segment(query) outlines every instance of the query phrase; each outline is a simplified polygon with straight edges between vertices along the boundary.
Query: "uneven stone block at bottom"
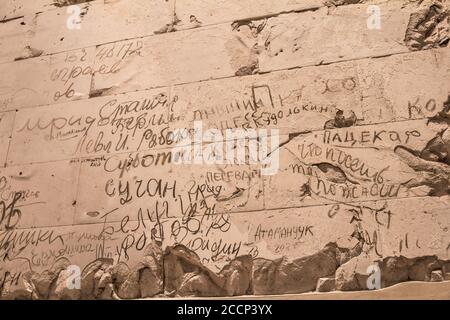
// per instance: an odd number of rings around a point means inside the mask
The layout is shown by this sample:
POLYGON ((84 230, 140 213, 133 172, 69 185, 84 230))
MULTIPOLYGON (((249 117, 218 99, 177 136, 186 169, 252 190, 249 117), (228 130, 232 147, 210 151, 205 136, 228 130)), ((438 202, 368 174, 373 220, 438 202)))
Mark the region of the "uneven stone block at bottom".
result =
POLYGON ((443 271, 437 270, 431 272, 430 281, 431 282, 439 282, 444 281, 444 278, 442 272, 443 271))
POLYGON ((335 291, 335 278, 320 278, 318 281, 316 291, 319 292, 326 292, 335 291))

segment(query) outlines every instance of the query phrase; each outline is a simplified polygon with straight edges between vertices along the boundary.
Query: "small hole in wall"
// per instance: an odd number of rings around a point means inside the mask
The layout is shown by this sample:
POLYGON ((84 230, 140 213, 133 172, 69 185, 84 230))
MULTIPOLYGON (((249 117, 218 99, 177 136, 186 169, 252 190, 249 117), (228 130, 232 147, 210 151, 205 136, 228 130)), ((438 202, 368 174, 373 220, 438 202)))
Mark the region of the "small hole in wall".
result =
POLYGON ((22 176, 22 172, 19 172, 19 175, 22 176))
POLYGON ((19 24, 24 25, 25 25, 27 24, 23 21, 19 24))
POLYGON ((63 37, 59 40, 62 41, 64 40, 64 37, 63 37))

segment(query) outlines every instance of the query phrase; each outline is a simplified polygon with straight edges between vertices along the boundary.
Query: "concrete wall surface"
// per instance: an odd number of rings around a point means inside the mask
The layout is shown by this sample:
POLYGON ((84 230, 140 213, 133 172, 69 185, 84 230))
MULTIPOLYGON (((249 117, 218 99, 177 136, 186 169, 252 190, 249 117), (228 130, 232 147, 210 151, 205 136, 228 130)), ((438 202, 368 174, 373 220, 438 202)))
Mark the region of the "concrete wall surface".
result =
MULTIPOLYGON (((0 299, 127 299, 181 297, 228 297, 380 289, 410 281, 442 282, 450 279, 450 0, 0 0, 0 299)), ((443 285, 427 291, 433 296, 442 296, 443 285)))

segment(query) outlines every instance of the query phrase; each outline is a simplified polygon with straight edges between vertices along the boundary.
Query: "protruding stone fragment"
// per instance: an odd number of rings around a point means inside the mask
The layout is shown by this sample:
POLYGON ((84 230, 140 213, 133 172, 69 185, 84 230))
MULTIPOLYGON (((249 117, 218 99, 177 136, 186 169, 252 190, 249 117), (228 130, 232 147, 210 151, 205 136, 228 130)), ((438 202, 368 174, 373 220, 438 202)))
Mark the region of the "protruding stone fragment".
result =
POLYGON ((123 283, 118 286, 118 290, 117 293, 120 298, 125 299, 136 299, 140 297, 139 275, 139 271, 132 271, 130 270, 126 279, 123 283))
POLYGON ((154 241, 144 250, 144 258, 142 264, 144 268, 140 269, 140 292, 142 298, 148 297, 152 297, 158 294, 163 292, 163 269, 162 271, 163 263, 163 254, 160 243, 154 241))
POLYGON ((316 291, 319 292, 328 292, 333 291, 336 289, 335 284, 335 278, 320 278, 318 281, 316 291))
POLYGON ((165 292, 170 295, 189 296, 219 296, 224 295, 224 288, 225 280, 217 275, 202 264, 199 257, 192 251, 181 245, 176 246, 166 248, 164 259, 164 276, 165 292))
POLYGON ((40 298, 36 295, 36 290, 32 281, 31 280, 31 276, 30 272, 25 274, 22 274, 17 277, 10 278, 5 280, 3 284, 3 288, 1 288, 0 300, 36 300, 40 298))
POLYGON ((59 276, 60 272, 64 270, 70 265, 70 260, 63 258, 56 261, 49 270, 46 270, 41 273, 33 273, 31 280, 36 288, 38 296, 42 299, 47 299, 50 293, 50 289, 54 286, 59 276))
POLYGON ((329 246, 315 254, 290 261, 286 257, 272 261, 264 259, 255 259, 253 266, 252 281, 254 294, 270 294, 299 293, 306 292, 315 290, 319 278, 326 277, 334 274, 337 267, 335 248, 329 246))
POLYGON ((398 257, 390 257, 383 259, 381 266, 381 273, 382 287, 386 287, 391 286, 395 284, 403 282, 408 281, 408 271, 410 263, 408 259, 402 256, 398 257))
POLYGON ((448 4, 439 0, 435 1, 431 1, 431 5, 425 7, 412 14, 406 31, 405 42, 411 51, 418 50, 428 49, 441 46, 445 47, 449 41, 449 26, 448 19, 450 12, 450 8, 448 4))
POLYGON ((153 242, 148 245, 144 251, 144 256, 141 261, 131 268, 123 264, 113 268, 113 280, 117 289, 117 295, 123 299, 131 299, 151 297, 163 292, 163 278, 162 263, 163 265, 161 243, 153 242))
POLYGON ((114 290, 113 284, 111 283, 109 284, 108 284, 97 298, 97 299, 102 300, 116 300, 120 299, 117 295, 114 290))
POLYGON ((252 258, 249 256, 241 256, 243 257, 238 257, 232 261, 221 270, 220 275, 225 278, 225 290, 227 296, 235 296, 249 294, 251 289, 252 258))
POLYGON ((450 274, 450 261, 444 261, 442 267, 443 272, 446 276, 446 274, 450 274))
POLYGON ((100 270, 104 270, 114 263, 112 259, 101 258, 94 261, 86 266, 82 272, 81 277, 81 299, 94 299, 98 293, 96 289, 99 288, 97 284, 101 277, 102 272, 98 273, 100 270))
POLYGON ((367 271, 368 267, 375 264, 374 258, 368 255, 364 254, 350 260, 339 267, 336 272, 335 278, 336 290, 345 291, 352 291, 367 290, 367 281, 368 277, 367 271))
POLYGON ((430 282, 440 282, 444 281, 444 278, 442 272, 443 271, 437 270, 433 271, 432 270, 430 277, 430 282))

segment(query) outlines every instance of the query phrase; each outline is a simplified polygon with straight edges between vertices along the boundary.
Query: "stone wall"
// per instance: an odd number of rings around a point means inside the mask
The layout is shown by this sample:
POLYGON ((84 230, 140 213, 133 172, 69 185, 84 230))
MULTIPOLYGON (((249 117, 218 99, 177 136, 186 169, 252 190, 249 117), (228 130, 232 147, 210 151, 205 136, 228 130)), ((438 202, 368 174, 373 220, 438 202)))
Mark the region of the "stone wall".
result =
MULTIPOLYGON (((0 15, 0 286, 1 299, 127 299, 151 297, 265 295, 339 290, 350 291, 369 289, 370 271, 378 267, 382 288, 406 281, 450 281, 450 95, 449 0, 392 0, 388 1, 328 0, 1 0, 0 15), (200 120, 204 131, 213 128, 220 133, 228 129, 264 130, 281 143, 264 156, 279 160, 276 174, 262 174, 265 165, 253 162, 216 164, 176 163, 171 152, 181 141, 175 132, 186 132, 194 138, 200 120), (67 12, 70 5, 78 5, 80 21, 72 22, 74 11, 67 12), (378 19, 380 28, 371 28, 370 19, 378 19)), ((200 152, 211 145, 194 147, 200 152)))

